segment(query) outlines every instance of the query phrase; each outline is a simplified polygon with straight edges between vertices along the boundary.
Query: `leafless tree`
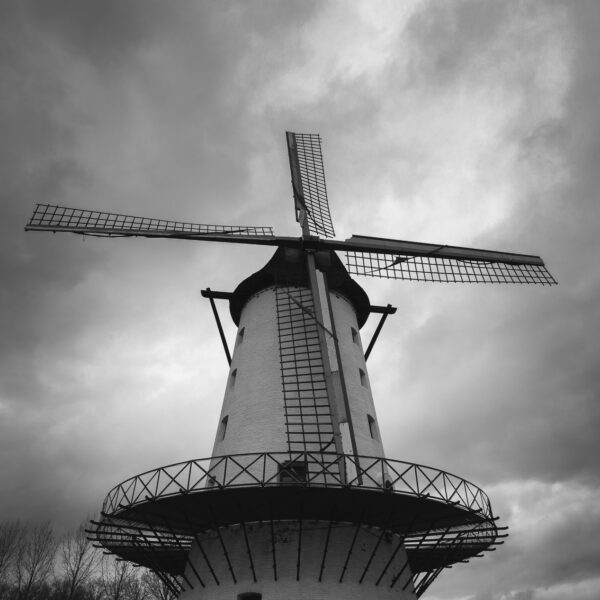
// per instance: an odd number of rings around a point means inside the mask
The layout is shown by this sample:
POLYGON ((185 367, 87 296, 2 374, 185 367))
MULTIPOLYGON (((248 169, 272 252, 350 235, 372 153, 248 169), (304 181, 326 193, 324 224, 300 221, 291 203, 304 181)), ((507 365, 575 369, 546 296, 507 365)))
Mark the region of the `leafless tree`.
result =
POLYGON ((169 590, 169 585, 154 573, 145 569, 140 569, 125 561, 120 561, 109 555, 102 556, 86 538, 85 522, 58 542, 49 523, 38 525, 22 524, 16 521, 0 523, 0 600, 175 600, 176 596, 169 590))
POLYGON ((23 528, 19 521, 7 521, 9 522, 0 523, 0 581, 3 581, 7 575, 7 572, 11 565, 14 558, 19 536, 23 528))
POLYGON ((142 581, 149 596, 153 600, 175 600, 176 597, 164 581, 153 572, 151 571, 146 571, 142 576, 142 581))
POLYGON ((146 596, 143 586, 137 574, 137 570, 132 564, 125 561, 117 561, 112 558, 105 557, 102 562, 102 573, 101 577, 104 596, 105 600, 144 600, 146 596))
POLYGON ((146 588, 142 582, 139 576, 135 573, 128 586, 126 598, 129 600, 147 600, 148 596, 146 588))
POLYGON ((85 585, 81 589, 76 592, 75 598, 79 600, 80 597, 83 600, 106 600, 106 597, 104 593, 104 588, 103 581, 101 576, 94 576, 89 578, 85 585))
POLYGON ((20 539, 23 535, 24 526, 18 521, 7 521, 0 524, 0 596, 7 591, 10 583, 10 576, 14 567, 14 561, 19 543, 20 539))
POLYGON ((62 575, 58 584, 62 590, 62 599, 67 600, 72 600, 77 597, 78 592, 86 586, 98 564, 99 556, 97 551, 88 540, 85 530, 87 520, 75 530, 61 540, 59 548, 59 556, 62 575))
POLYGON ((14 576, 14 586, 18 600, 32 600, 40 596, 44 587, 47 583, 53 570, 56 550, 56 539, 49 523, 46 523, 22 528, 22 534, 18 538, 17 546, 15 552, 13 568, 14 576))

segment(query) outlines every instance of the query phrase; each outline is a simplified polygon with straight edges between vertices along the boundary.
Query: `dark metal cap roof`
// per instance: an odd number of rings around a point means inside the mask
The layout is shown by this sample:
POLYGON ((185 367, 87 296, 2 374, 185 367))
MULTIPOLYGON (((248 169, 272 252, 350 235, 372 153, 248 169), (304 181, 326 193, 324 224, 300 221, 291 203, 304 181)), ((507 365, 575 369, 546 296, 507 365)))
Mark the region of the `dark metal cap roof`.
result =
MULTIPOLYGON (((279 247, 273 256, 263 268, 240 283, 234 291, 230 301, 230 312, 233 320, 238 326, 242 308, 252 295, 266 288, 280 284, 298 285, 309 287, 309 280, 304 257, 304 251, 300 249, 279 247)), ((318 268, 325 273, 330 290, 339 293, 351 302, 355 310, 359 327, 363 326, 369 316, 370 308, 370 302, 365 290, 351 278, 343 264, 334 251, 315 251, 315 260, 318 268)))

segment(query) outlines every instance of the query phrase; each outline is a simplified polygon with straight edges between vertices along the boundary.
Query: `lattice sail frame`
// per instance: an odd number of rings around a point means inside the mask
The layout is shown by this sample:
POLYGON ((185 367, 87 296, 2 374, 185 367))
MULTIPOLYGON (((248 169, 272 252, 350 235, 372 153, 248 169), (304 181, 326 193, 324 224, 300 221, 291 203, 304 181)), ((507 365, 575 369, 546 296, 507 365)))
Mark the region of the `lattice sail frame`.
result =
POLYGON ((37 229, 78 232, 101 237, 113 237, 121 235, 134 235, 138 233, 160 233, 203 234, 232 234, 246 236, 273 236, 272 227, 242 226, 232 226, 199 224, 142 217, 44 204, 37 204, 33 213, 27 225, 27 229, 37 229))
MULTIPOLYGON (((299 171, 300 184, 298 187, 298 182, 294 182, 295 188, 301 187, 300 191, 296 188, 295 193, 300 192, 306 209, 309 229, 311 234, 332 238, 335 234, 330 212, 327 194, 321 145, 321 139, 319 134, 311 134, 291 133, 295 142, 294 147, 289 150, 296 158, 299 171)), ((294 169, 292 165, 292 176, 294 181, 294 169)), ((294 156, 289 156, 291 162, 294 156)))
POLYGON ((346 265, 350 274, 402 280, 450 283, 511 283, 551 285, 558 283, 544 266, 532 264, 515 264, 507 262, 493 262, 422 255, 423 256, 397 255, 378 252, 364 252, 346 251, 346 265))

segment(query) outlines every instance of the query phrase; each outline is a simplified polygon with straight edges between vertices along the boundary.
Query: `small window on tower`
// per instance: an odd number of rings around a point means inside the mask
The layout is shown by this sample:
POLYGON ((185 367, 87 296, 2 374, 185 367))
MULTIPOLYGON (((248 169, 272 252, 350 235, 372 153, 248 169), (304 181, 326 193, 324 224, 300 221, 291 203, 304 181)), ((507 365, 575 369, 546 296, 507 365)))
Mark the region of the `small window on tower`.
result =
POLYGON ((369 428, 370 434, 372 439, 378 439, 376 423, 374 419, 371 415, 367 415, 367 417, 369 428))
POLYGON ((364 387, 368 387, 367 382, 366 372, 361 369, 359 369, 359 373, 361 385, 364 387))
POLYGON ((243 341, 245 332, 245 328, 243 327, 238 331, 237 345, 240 345, 243 341))
POLYGON ((356 329, 352 328, 351 327, 351 331, 352 339, 353 343, 358 344, 359 342, 358 333, 356 329))
POLYGON ((233 370, 231 373, 229 383, 229 387, 230 389, 234 388, 236 380, 237 374, 237 369, 233 369, 233 370))
POLYGON ((225 439, 228 422, 228 416, 226 416, 222 419, 220 429, 220 438, 219 436, 220 441, 224 440, 225 439))

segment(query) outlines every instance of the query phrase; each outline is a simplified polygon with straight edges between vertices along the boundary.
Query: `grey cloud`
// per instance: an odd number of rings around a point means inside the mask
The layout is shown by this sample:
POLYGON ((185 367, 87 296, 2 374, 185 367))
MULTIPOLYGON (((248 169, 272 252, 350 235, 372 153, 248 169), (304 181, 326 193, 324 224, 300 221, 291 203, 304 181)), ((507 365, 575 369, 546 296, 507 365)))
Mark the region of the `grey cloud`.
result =
MULTIPOLYGON (((597 477, 598 421, 597 399, 600 392, 597 363, 599 351, 595 329, 590 324, 599 322, 597 303, 600 281, 595 258, 600 250, 597 235, 597 169, 590 167, 600 133, 591 88, 599 58, 596 40, 590 35, 577 37, 582 56, 566 102, 563 117, 537 115, 532 130, 530 112, 536 107, 526 102, 505 130, 505 143, 517 145, 522 158, 522 178, 519 182, 520 196, 510 219, 473 241, 473 246, 542 253, 561 285, 550 290, 500 289, 453 292, 439 291, 441 306, 434 317, 419 328, 410 330, 402 342, 411 350, 405 359, 410 403, 415 413, 415 427, 407 427, 413 460, 439 461, 452 470, 447 457, 482 481, 514 475, 547 478, 597 477), (523 247, 505 248, 506 239, 519 240, 523 247), (416 422, 420 404, 426 415, 419 427, 416 422), (481 372, 481 356, 487 356, 486 371, 481 372), (555 169, 566 173, 557 179, 555 169)), ((419 33, 416 55, 447 54, 474 60, 496 43, 493 32, 503 32, 502 20, 512 14, 512 3, 480 3, 490 14, 470 3, 461 2, 442 6, 428 4, 426 13, 413 18, 410 31, 419 33), (448 36, 432 35, 441 28, 448 36), (486 32, 480 37, 478 22, 486 32)), ((534 82, 524 85, 527 99, 541 93, 534 82)), ((437 85, 444 81, 436 69, 426 75, 437 85)), ((456 73, 463 76, 469 65, 456 65, 456 73)), ((530 10, 545 14, 541 3, 530 10)), ((589 16, 590 33, 596 17, 589 16)))
POLYGON ((36 0, 28 0, 19 3, 16 10, 17 18, 25 24, 27 28, 48 34, 65 45, 70 52, 88 60, 101 70, 113 70, 123 68, 126 63, 149 42, 173 33, 181 13, 177 6, 156 0, 107 0, 100 3, 88 0, 66 0, 43 2, 36 0))
MULTIPOLYGON (((374 82, 367 75, 341 81, 330 76, 308 107, 288 95, 254 113, 251 100, 264 94, 263 84, 284 74, 291 59, 301 65, 311 48, 297 45, 296 33, 307 32, 320 15, 317 3, 187 4, 112 2, 90 4, 72 1, 4 4, 1 45, 9 60, 2 64, 0 171, 3 183, 0 266, 2 272, 0 358, 2 385, 0 448, 3 481, 13 481, 13 492, 1 500, 6 514, 45 515, 53 501, 63 522, 93 509, 111 484, 143 469, 209 452, 220 399, 222 358, 211 320, 196 292, 206 285, 229 289, 265 259, 258 253, 139 241, 88 241, 22 233, 24 222, 34 201, 60 202, 80 192, 82 205, 188 220, 270 222, 293 231, 283 130, 319 130, 326 140, 325 157, 334 215, 360 214, 367 234, 378 235, 381 224, 371 220, 385 180, 405 209, 402 220, 419 211, 411 195, 428 164, 393 117, 404 110, 410 117, 432 90, 503 81, 493 64, 477 62, 495 57, 494 44, 515 20, 516 2, 425 3, 374 82), (148 158, 128 156, 129 147, 156 152, 148 158), (174 383, 161 371, 184 363, 174 383), (132 182, 99 181, 107 175, 131 176, 132 182), (355 192, 361 206, 345 202, 355 192), (76 104, 89 98, 91 107, 76 104)), ((597 207, 599 138, 598 13, 594 3, 532 3, 522 18, 526 20, 557 8, 578 33, 564 115, 537 110, 542 91, 535 81, 518 82, 525 104, 503 131, 497 143, 515 150, 521 168, 513 214, 474 240, 473 245, 542 254, 562 285, 551 289, 480 287, 423 289, 397 282, 387 287, 362 280, 374 302, 399 304, 369 363, 388 455, 448 469, 483 486, 534 481, 574 486, 576 495, 597 485, 598 425, 598 277, 597 207)), ((462 597, 479 588, 478 598, 535 598, 534 587, 573 581, 594 572, 596 519, 583 504, 578 515, 557 504, 560 519, 531 544, 517 534, 491 558, 476 562, 432 586, 432 597, 462 597)), ((492 499, 509 523, 518 516, 500 490, 492 499)), ((402 238, 408 222, 394 223, 402 238)))
POLYGON ((450 80, 464 75, 465 69, 469 71, 475 67, 484 69, 486 65, 480 62, 487 46, 494 43, 499 32, 502 32, 508 18, 520 4, 516 2, 479 2, 471 0, 460 0, 448 3, 425 3, 423 10, 417 11, 408 25, 407 32, 419 49, 416 59, 411 66, 411 73, 416 83, 426 77, 433 86, 443 86, 450 80))

